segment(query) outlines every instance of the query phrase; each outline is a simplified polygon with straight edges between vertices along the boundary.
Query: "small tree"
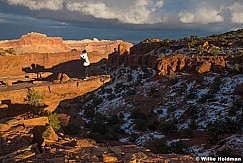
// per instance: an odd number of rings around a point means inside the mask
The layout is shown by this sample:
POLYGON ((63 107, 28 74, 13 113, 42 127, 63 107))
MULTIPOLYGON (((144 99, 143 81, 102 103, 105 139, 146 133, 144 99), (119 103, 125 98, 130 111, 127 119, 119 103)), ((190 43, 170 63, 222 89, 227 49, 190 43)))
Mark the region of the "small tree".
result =
POLYGON ((44 104, 44 99, 42 95, 39 95, 41 94, 37 91, 33 89, 29 89, 28 92, 26 99, 27 103, 32 106, 34 111, 41 111, 39 110, 44 104))
POLYGON ((235 65, 234 63, 234 68, 233 68, 236 73, 240 73, 240 67, 238 63, 236 63, 235 65))
POLYGON ((51 127, 56 129, 60 129, 61 125, 60 127, 60 122, 58 118, 58 115, 55 113, 49 113, 47 116, 51 127))

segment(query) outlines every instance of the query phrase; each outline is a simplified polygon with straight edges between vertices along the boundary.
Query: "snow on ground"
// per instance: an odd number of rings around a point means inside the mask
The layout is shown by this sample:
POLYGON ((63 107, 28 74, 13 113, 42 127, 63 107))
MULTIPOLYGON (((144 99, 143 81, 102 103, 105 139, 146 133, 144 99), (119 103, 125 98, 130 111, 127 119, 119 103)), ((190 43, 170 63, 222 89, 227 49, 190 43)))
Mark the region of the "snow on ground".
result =
POLYGON ((129 142, 129 137, 125 137, 127 138, 122 138, 118 140, 122 143, 126 143, 129 142))
POLYGON ((225 77, 215 73, 211 73, 206 75, 205 75, 201 81, 193 81, 183 80, 183 75, 178 75, 180 80, 175 84, 164 89, 163 90, 163 96, 161 100, 162 105, 159 107, 154 109, 154 112, 157 113, 159 118, 167 121, 172 119, 180 121, 178 125, 176 126, 180 129, 188 127, 188 121, 182 121, 180 119, 189 106, 193 106, 197 109, 198 113, 198 117, 196 121, 200 129, 205 129, 208 123, 220 119, 228 117, 228 112, 233 105, 235 99, 239 98, 234 92, 236 86, 243 83, 243 75, 238 75, 231 77, 225 77), (217 92, 210 94, 214 88, 215 82, 219 84, 219 88, 217 92), (182 89, 183 88, 185 92, 179 93, 182 89), (204 98, 204 103, 199 101, 204 98), (218 83, 217 82, 218 78, 220 78, 220 82, 218 83), (171 111, 171 108, 177 108, 175 109, 171 111), (184 106, 180 104, 184 102, 184 106))
POLYGON ((125 124, 121 125, 121 130, 122 128, 125 132, 126 133, 131 134, 136 132, 133 128, 134 124, 133 126, 133 122, 131 118, 131 114, 128 112, 126 113, 124 113, 124 119, 123 117, 124 123, 125 124))

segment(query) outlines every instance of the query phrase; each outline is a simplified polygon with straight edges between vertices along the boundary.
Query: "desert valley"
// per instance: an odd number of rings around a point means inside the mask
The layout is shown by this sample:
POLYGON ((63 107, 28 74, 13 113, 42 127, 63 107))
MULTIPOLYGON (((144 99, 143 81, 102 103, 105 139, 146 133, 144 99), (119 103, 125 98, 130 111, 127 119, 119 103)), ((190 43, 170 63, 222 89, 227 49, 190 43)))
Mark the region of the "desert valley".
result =
POLYGON ((20 39, 0 41, 0 162, 88 162, 104 162, 108 163, 123 162, 135 163, 140 162, 199 162, 196 157, 219 157, 232 162, 241 160, 243 156, 243 45, 243 29, 222 34, 203 37, 193 36, 174 40, 146 39, 135 45, 121 40, 99 40, 95 38, 91 40, 64 40, 60 37, 50 37, 44 34, 33 32, 23 35, 20 39), (90 61, 90 80, 83 81, 84 68, 79 57, 83 49, 87 50, 90 61))

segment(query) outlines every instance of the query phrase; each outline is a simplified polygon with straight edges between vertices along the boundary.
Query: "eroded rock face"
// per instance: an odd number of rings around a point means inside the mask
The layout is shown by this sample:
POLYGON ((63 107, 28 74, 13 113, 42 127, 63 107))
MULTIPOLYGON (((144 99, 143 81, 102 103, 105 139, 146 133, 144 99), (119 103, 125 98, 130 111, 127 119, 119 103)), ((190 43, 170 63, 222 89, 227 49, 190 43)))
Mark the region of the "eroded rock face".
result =
POLYGON ((206 73, 206 72, 210 72, 211 68, 211 63, 208 61, 206 61, 202 63, 196 70, 199 74, 206 73))
POLYGON ((179 55, 181 54, 174 56, 169 56, 162 59, 158 61, 157 68, 159 75, 168 75, 172 73, 182 71, 184 70, 190 72, 196 72, 200 74, 205 73, 212 71, 217 72, 223 71, 226 67, 226 62, 225 57, 191 57, 184 55, 179 55))
POLYGON ((130 65, 144 65, 149 67, 153 67, 155 64, 158 57, 156 56, 151 55, 147 55, 147 53, 151 52, 151 51, 160 47, 162 45, 158 42, 155 42, 151 43, 141 43, 137 45, 133 46, 126 45, 122 44, 118 47, 118 51, 113 53, 109 55, 108 60, 108 65, 112 67, 117 66, 123 63, 130 65), (128 50, 129 46, 130 48, 130 50, 128 50))
POLYGON ((14 40, 3 43, 5 44, 0 44, 1 47, 6 48, 12 48, 14 49, 16 54, 29 53, 34 53, 32 52, 40 53, 44 53, 51 52, 55 53, 60 52, 66 52, 70 51, 70 48, 66 45, 63 42, 62 38, 60 37, 47 37, 47 35, 34 32, 32 32, 22 36, 19 40, 14 40))

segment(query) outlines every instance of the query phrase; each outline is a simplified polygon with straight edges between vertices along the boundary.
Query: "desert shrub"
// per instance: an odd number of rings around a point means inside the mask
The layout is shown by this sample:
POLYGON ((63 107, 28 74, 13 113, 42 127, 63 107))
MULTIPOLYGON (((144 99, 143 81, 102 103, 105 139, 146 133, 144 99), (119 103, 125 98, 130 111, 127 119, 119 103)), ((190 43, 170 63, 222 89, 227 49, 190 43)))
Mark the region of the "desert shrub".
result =
POLYGON ((119 118, 122 119, 125 117, 124 114, 125 113, 119 113, 119 118))
POLYGON ((196 119, 197 117, 198 111, 196 107, 194 106, 189 106, 187 110, 183 113, 183 116, 187 118, 196 119))
POLYGON ((165 56, 165 54, 164 53, 160 53, 159 55, 159 59, 163 59, 165 56))
POLYGON ((133 79, 132 75, 130 74, 128 74, 127 79, 128 82, 132 81, 133 79))
POLYGON ((168 147, 166 143, 166 142, 163 141, 159 139, 155 139, 151 144, 151 148, 150 146, 152 152, 158 154, 168 154, 169 152, 168 147))
POLYGON ((68 126, 62 126, 62 128, 64 132, 64 134, 73 135, 79 134, 80 132, 80 127, 78 126, 76 126, 72 124, 68 124, 68 126))
POLYGON ((231 108, 230 109, 228 114, 231 116, 233 116, 237 115, 237 112, 240 112, 242 110, 243 106, 243 101, 241 100, 236 100, 232 102, 234 103, 233 104, 231 108))
POLYGON ((146 126, 147 121, 147 117, 146 119, 135 119, 134 123, 135 123, 134 129, 138 130, 139 131, 146 131, 147 129, 147 124, 146 126))
POLYGON ((190 128, 185 129, 182 131, 186 138, 192 138, 193 136, 193 129, 189 127, 190 128))
POLYGON ((169 83, 172 85, 176 84, 178 81, 177 76, 176 78, 176 74, 177 73, 174 72, 170 73, 168 77, 169 79, 169 83))
POLYGON ((113 126, 113 131, 117 133, 124 133, 126 132, 122 129, 121 128, 120 124, 117 124, 113 126))
POLYGON ((12 48, 10 48, 6 50, 4 51, 10 54, 15 54, 15 50, 12 48))
POLYGON ((102 134, 103 135, 108 132, 109 132, 109 129, 107 125, 104 121, 98 121, 94 122, 91 126, 91 130, 92 132, 96 132, 102 134))
POLYGON ((195 92, 190 92, 187 96, 188 99, 195 99, 197 96, 195 92))
POLYGON ((217 143, 219 139, 219 135, 222 134, 229 134, 229 133, 233 134, 238 132, 241 131, 242 123, 242 121, 237 120, 239 119, 233 120, 232 120, 228 118, 224 120, 218 120, 214 122, 208 124, 206 129, 209 143, 214 144, 216 144, 217 143))
POLYGON ((221 80, 219 77, 216 77, 214 81, 214 82, 211 87, 210 94, 214 94, 218 92, 220 88, 221 80))
POLYGON ((120 120, 118 116, 116 115, 118 114, 115 114, 111 116, 108 120, 108 124, 111 126, 115 125, 120 123, 120 120))
POLYGON ((145 79, 151 77, 153 73, 147 68, 142 68, 143 73, 143 77, 141 78, 145 79))
POLYGON ((104 138, 107 140, 113 140, 117 141, 118 139, 118 135, 114 132, 110 131, 110 132, 105 133, 104 138))
POLYGON ((86 110, 85 108, 84 114, 86 118, 94 118, 95 116, 95 111, 93 109, 87 108, 86 110))
POLYGON ((188 125, 189 125, 189 129, 195 130, 199 127, 198 126, 196 122, 195 119, 191 119, 188 125))
POLYGON ((136 95, 137 93, 136 89, 134 88, 128 88, 127 93, 127 95, 136 95))
POLYGON ((108 97, 107 98, 109 101, 115 99, 117 96, 114 94, 110 94, 106 96, 108 97))
POLYGON ((103 99, 99 97, 94 97, 93 100, 92 105, 93 103, 93 107, 95 107, 103 102, 103 99))
POLYGON ((156 153, 157 154, 167 154, 172 153, 181 154, 185 155, 190 153, 189 148, 186 144, 181 141, 175 142, 171 142, 173 143, 168 144, 164 141, 159 139, 157 139, 153 141, 151 147, 152 152, 156 153))
POLYGON ((148 129, 153 131, 156 130, 157 130, 159 123, 159 121, 157 120, 153 120, 153 121, 148 123, 147 127, 148 129))
POLYGON ((234 65, 233 69, 235 73, 240 73, 240 67, 238 63, 234 64, 234 65))
POLYGON ((167 121, 169 122, 160 122, 158 126, 158 130, 163 133, 172 133, 176 131, 177 129, 177 127, 175 123, 171 121, 167 121))
POLYGON ((130 137, 129 141, 133 142, 137 141, 135 140, 139 138, 139 135, 135 133, 132 133, 130 137))
POLYGON ((207 102, 207 100, 214 97, 212 94, 204 94, 206 95, 202 95, 200 99, 198 101, 199 103, 203 103, 207 102))
POLYGON ((152 86, 149 91, 148 94, 149 96, 155 98, 159 96, 159 89, 155 88, 157 87, 152 86))
POLYGON ((123 83, 117 83, 115 86, 115 93, 117 94, 121 92, 121 91, 125 89, 126 85, 125 87, 123 83))
POLYGON ((42 137, 48 139, 49 139, 51 133, 49 127, 47 127, 45 131, 42 133, 42 137))
POLYGON ((112 92, 112 88, 108 88, 104 90, 108 93, 106 94, 111 94, 112 92))
POLYGON ((49 121, 49 125, 53 128, 58 129, 60 129, 61 125, 60 127, 60 122, 58 118, 58 115, 55 113, 48 113, 47 118, 48 116, 49 121))
POLYGON ((44 99, 42 95, 39 95, 41 94, 37 91, 33 89, 29 89, 28 92, 26 99, 27 103, 32 106, 36 108, 40 107, 44 105, 44 99))
POLYGON ((102 136, 100 133, 96 132, 91 132, 86 136, 89 138, 94 140, 98 143, 103 143, 102 136))
POLYGON ((168 147, 169 147, 170 154, 171 153, 181 154, 185 155, 190 154, 189 148, 188 145, 187 145, 181 141, 177 141, 177 142, 170 143, 168 147))

